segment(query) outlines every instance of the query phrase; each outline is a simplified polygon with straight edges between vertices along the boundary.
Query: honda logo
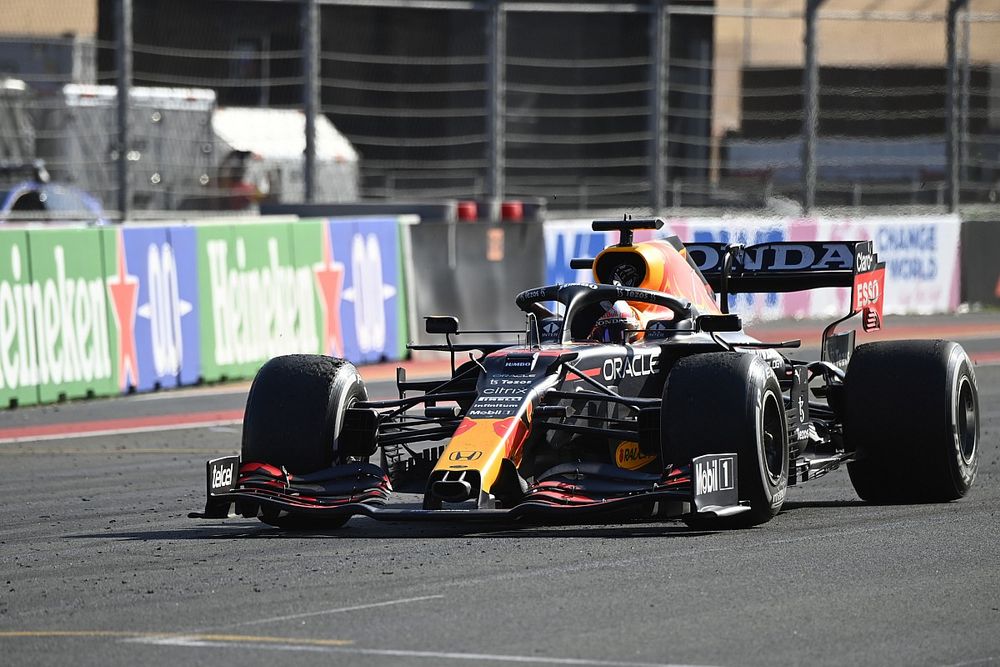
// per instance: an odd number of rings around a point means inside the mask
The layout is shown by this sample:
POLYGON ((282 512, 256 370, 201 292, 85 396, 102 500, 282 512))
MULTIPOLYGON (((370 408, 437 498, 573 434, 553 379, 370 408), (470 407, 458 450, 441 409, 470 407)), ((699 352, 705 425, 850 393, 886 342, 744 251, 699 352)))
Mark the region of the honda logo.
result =
POLYGON ((482 457, 482 452, 478 451, 455 451, 449 454, 449 460, 460 462, 471 462, 477 460, 482 457))

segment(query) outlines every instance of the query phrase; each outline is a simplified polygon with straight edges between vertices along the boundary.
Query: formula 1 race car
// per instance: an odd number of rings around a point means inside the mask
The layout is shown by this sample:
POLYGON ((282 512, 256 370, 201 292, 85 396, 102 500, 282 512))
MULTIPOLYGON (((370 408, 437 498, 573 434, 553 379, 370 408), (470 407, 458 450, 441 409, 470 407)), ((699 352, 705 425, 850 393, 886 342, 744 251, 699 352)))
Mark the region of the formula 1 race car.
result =
POLYGON ((452 372, 450 379, 411 381, 397 370, 398 399, 371 401, 358 371, 348 361, 317 355, 280 356, 265 363, 252 383, 245 410, 241 454, 207 462, 207 506, 200 518, 225 518, 231 511, 281 527, 340 526, 355 514, 380 519, 513 519, 556 521, 591 514, 679 519, 693 526, 713 528, 747 527, 767 522, 781 510, 788 486, 814 479, 845 464, 859 497, 872 502, 949 501, 966 495, 976 476, 979 434, 977 385, 970 360, 960 345, 945 341, 878 342, 855 347, 855 330, 835 334, 836 325, 860 313, 865 331, 881 327, 886 271, 869 242, 777 242, 746 246, 713 243, 683 244, 675 237, 633 242, 634 230, 660 230, 662 220, 594 221, 593 229, 620 232, 620 242, 592 258, 572 259, 572 267, 592 269, 596 283, 543 286, 516 295, 527 322, 517 344, 455 342, 481 332, 460 332, 456 317, 428 317, 426 331, 444 336, 444 344, 410 347, 450 353, 452 372), (781 350, 799 346, 799 341, 761 342, 743 333, 739 316, 728 313, 729 295, 742 292, 783 292, 827 287, 851 287, 850 313, 825 328, 819 361, 790 360, 781 350), (388 502, 394 492, 422 494, 422 502, 388 502), (457 354, 470 359, 456 366, 457 354))

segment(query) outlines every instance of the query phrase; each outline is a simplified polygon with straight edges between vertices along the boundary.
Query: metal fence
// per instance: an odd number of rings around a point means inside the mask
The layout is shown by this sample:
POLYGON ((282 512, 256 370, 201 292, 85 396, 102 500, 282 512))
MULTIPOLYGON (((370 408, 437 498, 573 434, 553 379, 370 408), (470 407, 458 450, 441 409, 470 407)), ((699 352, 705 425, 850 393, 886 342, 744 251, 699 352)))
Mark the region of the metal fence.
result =
POLYGON ((753 208, 787 212, 834 206, 919 205, 952 210, 961 203, 995 203, 1000 193, 1000 9, 994 0, 698 0, 600 3, 434 0, 249 0, 224 3, 115 0, 101 3, 101 33, 73 57, 94 62, 62 76, 7 71, 26 83, 26 91, 0 90, 0 156, 14 161, 31 153, 46 160, 53 175, 93 191, 109 209, 243 208, 263 198, 322 200, 358 196, 367 199, 544 198, 550 208, 656 210, 693 207, 753 208), (219 108, 250 107, 285 112, 237 129, 252 137, 243 144, 217 118, 219 108), (81 78, 132 89, 130 104, 116 107, 114 89, 70 93, 61 84, 81 78), (28 117, 35 138, 29 143, 21 130, 28 117), (354 186, 330 189, 329 183, 354 179, 354 186))

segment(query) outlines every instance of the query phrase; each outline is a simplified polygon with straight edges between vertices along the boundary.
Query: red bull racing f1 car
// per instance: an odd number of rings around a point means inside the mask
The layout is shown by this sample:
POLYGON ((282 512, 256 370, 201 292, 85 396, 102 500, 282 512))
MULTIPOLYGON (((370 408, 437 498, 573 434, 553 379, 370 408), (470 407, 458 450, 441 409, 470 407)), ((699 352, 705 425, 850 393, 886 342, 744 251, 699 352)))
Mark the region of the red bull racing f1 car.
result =
POLYGON ((777 242, 748 246, 713 243, 683 244, 675 237, 633 243, 633 231, 660 229, 662 220, 594 221, 593 229, 620 232, 620 242, 592 258, 573 259, 573 267, 593 270, 594 283, 547 285, 515 296, 527 324, 515 344, 464 342, 456 317, 427 317, 427 332, 443 336, 443 344, 410 347, 450 352, 453 370, 449 379, 412 381, 397 371, 398 399, 372 401, 356 368, 346 361, 316 354, 275 357, 260 369, 247 396, 241 454, 207 462, 207 508, 197 518, 225 518, 233 512, 282 527, 339 526, 356 514, 379 519, 492 519, 554 521, 594 514, 654 516, 712 528, 746 527, 767 522, 781 510, 788 488, 845 465, 859 497, 872 502, 949 501, 967 494, 977 473, 979 433, 977 384, 969 358, 959 345, 945 341, 876 342, 855 347, 855 330, 836 334, 837 325, 858 314, 865 331, 881 327, 886 271, 869 242, 777 242), (799 341, 763 342, 744 334, 739 316, 728 313, 729 295, 742 292, 783 292, 828 287, 851 288, 851 311, 824 330, 820 360, 792 360, 782 352, 799 341), (396 492, 421 494, 414 503, 389 502, 396 492))

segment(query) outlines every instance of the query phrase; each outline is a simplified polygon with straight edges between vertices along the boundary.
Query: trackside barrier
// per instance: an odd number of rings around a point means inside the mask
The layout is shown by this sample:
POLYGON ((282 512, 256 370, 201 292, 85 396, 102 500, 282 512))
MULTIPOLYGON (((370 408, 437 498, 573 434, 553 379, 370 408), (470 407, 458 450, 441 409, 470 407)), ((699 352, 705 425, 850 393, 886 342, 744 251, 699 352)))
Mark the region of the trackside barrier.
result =
POLYGON ((962 302, 993 306, 1000 306, 1000 221, 984 221, 978 220, 963 223, 962 232, 962 257, 961 261, 962 283, 962 302))
MULTIPOLYGON (((749 245, 777 241, 848 240, 873 240, 879 257, 887 263, 886 314, 923 314, 954 311, 959 305, 960 269, 960 231, 963 224, 956 215, 843 218, 670 218, 658 235, 676 235, 684 242, 729 242, 749 245)), ((830 318, 846 312, 850 290, 832 288, 783 294, 739 294, 730 296, 730 307, 747 319, 758 321, 791 318, 830 318)), ((591 272, 569 270, 569 258, 591 256, 616 240, 616 233, 590 231, 590 219, 548 221, 545 225, 547 283, 592 280, 591 272)), ((635 235, 640 241, 653 234, 635 235)))
POLYGON ((235 221, 94 228, 66 226, 6 227, 0 230, 0 406, 19 405, 195 384, 203 380, 251 377, 265 360, 278 354, 308 352, 342 356, 360 364, 403 357, 408 334, 399 217, 383 217, 262 222, 235 221))
MULTIPOLYGON (((27 232, 10 230, 0 234, 0 401, 4 405, 12 403, 30 405, 38 402, 38 386, 39 378, 37 338, 35 334, 35 322, 31 310, 33 287, 31 281, 27 232)), ((42 291, 40 286, 37 291, 40 295, 42 291)))
MULTIPOLYGON (((405 227, 411 263, 413 314, 417 321, 427 315, 456 315, 460 320, 460 328, 469 330, 518 329, 524 325, 524 314, 515 307, 513 297, 520 291, 543 284, 545 276, 545 255, 542 225, 536 222, 490 224, 485 222, 422 223, 405 227)), ((412 335, 417 342, 441 342, 439 336, 428 337, 421 326, 413 326, 412 335)), ((513 340, 516 336, 512 334, 495 335, 494 340, 513 340)), ((476 340, 489 340, 480 335, 476 340)))

